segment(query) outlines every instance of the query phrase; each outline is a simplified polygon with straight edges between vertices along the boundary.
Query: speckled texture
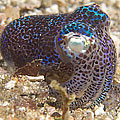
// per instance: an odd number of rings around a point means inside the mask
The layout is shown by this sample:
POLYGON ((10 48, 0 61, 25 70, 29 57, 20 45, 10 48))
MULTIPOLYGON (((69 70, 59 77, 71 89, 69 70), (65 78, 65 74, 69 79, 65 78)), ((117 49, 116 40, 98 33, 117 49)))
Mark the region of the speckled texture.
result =
MULTIPOLYGON (((116 52, 114 44, 112 40, 109 35, 109 27, 110 21, 108 16, 102 11, 101 11, 97 5, 94 4, 92 5, 80 7, 73 12, 73 13, 42 16, 33 16, 23 17, 12 22, 6 27, 2 35, 1 42, 1 48, 2 54, 4 58, 13 69, 24 67, 28 63, 30 63, 35 60, 39 60, 40 69, 48 72, 52 70, 54 72, 60 72, 66 74, 71 74, 70 78, 63 81, 61 85, 65 87, 68 94, 73 94, 74 92, 77 96, 75 101, 71 103, 70 107, 73 109, 79 108, 80 107, 93 106, 96 104, 101 103, 104 99, 111 86, 112 77, 115 71, 116 61, 116 52), (87 36, 92 39, 95 39, 95 44, 90 46, 86 52, 78 54, 68 53, 66 48, 63 46, 66 45, 62 42, 63 36, 70 32, 77 32, 83 35, 87 36)), ((50 95, 55 97, 59 97, 58 93, 51 89, 50 95)))

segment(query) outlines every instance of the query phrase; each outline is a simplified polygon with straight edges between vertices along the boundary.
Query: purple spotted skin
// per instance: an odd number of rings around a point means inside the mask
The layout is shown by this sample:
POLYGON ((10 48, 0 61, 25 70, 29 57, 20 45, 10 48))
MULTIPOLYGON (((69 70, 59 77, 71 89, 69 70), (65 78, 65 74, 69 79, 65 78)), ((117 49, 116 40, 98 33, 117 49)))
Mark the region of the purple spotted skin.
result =
MULTIPOLYGON (((62 73, 72 75, 65 80, 61 82, 61 86, 65 87, 68 94, 70 95, 74 93, 76 95, 76 99, 70 104, 70 108, 73 109, 88 107, 92 107, 97 104, 101 103, 105 98, 106 95, 111 87, 112 78, 115 72, 116 60, 116 51, 115 46, 113 41, 109 35, 109 28, 110 20, 107 14, 100 10, 99 6, 93 3, 92 5, 80 7, 71 13, 50 15, 38 15, 32 16, 22 17, 13 21, 8 25, 6 27, 2 34, 1 43, 1 51, 3 56, 5 60, 8 64, 10 69, 15 70, 23 67, 29 63, 39 61, 37 66, 40 66, 40 71, 44 70, 46 72, 52 71, 61 76, 62 73), (91 45, 87 48, 85 52, 80 52, 76 53, 70 50, 66 47, 68 43, 64 40, 64 36, 70 33, 70 32, 77 33, 81 35, 86 36, 91 41, 95 40, 95 43, 91 45)), ((48 103, 56 107, 59 107, 59 102, 61 98, 60 94, 54 90, 50 88, 50 96, 56 97, 58 102, 52 103, 48 103)))

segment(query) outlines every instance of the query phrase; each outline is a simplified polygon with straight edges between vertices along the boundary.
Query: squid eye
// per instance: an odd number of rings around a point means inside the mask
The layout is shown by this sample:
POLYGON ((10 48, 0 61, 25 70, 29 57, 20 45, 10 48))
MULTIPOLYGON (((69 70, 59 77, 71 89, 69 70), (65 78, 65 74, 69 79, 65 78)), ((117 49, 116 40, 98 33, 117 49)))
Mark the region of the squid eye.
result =
POLYGON ((80 36, 74 36, 70 38, 68 43, 68 47, 69 47, 71 51, 77 52, 77 53, 82 51, 84 47, 84 43, 85 43, 84 39, 82 40, 80 36))
POLYGON ((93 41, 91 41, 91 38, 87 36, 83 35, 79 33, 73 33, 69 36, 67 36, 68 42, 68 43, 67 47, 70 52, 79 53, 77 54, 82 53, 86 52, 86 51, 89 47, 92 43, 93 45, 93 41))
POLYGON ((93 29, 89 26, 83 23, 79 22, 74 22, 69 24, 68 24, 63 27, 56 37, 56 47, 61 57, 61 59, 64 59, 64 61, 67 61, 69 58, 71 61, 75 60, 76 62, 76 57, 79 58, 80 58, 81 53, 85 54, 88 53, 90 47, 90 50, 94 50, 95 49, 91 49, 95 43, 96 39, 96 35, 94 33, 93 29), (67 58, 68 56, 68 59, 67 58))

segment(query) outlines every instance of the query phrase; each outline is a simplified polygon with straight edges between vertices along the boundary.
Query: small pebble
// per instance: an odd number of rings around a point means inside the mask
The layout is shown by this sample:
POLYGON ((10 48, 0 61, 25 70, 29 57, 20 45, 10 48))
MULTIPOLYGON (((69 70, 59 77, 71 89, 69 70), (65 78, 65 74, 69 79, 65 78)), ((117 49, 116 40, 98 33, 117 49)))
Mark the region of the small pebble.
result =
POLYGON ((83 116, 84 120, 94 120, 94 113, 90 110, 86 110, 85 112, 85 116, 84 118, 83 116))
POLYGON ((4 80, 5 79, 5 75, 3 73, 1 76, 0 74, 0 78, 4 80))
POLYGON ((57 4, 53 4, 52 6, 45 9, 45 13, 49 14, 47 13, 52 14, 54 13, 54 14, 59 12, 58 7, 58 5, 57 4))
POLYGON ((57 13, 59 12, 58 7, 58 5, 57 4, 53 4, 50 8, 52 12, 57 13))
POLYGON ((22 112, 26 110, 25 107, 19 107, 18 111, 19 110, 22 111, 22 112))
POLYGON ((19 6, 19 7, 23 4, 24 4, 26 0, 11 0, 11 4, 14 6, 19 6))
POLYGON ((29 90, 28 86, 23 86, 23 93, 24 93, 29 90))
POLYGON ((32 6, 34 7, 32 8, 37 8, 41 6, 41 0, 27 0, 27 2, 25 3, 27 3, 32 6))
POLYGON ((15 85, 16 81, 12 80, 8 82, 5 86, 6 89, 11 89, 15 87, 15 85))
POLYGON ((9 104, 6 100, 2 105, 3 107, 8 106, 9 106, 9 104))
POLYGON ((46 7, 50 7, 52 4, 52 0, 42 0, 41 5, 41 6, 46 7))
POLYGON ((5 6, 1 5, 0 6, 0 12, 1 12, 5 10, 5 6))
POLYGON ((98 106, 98 108, 95 112, 95 115, 98 116, 102 114, 105 114, 104 107, 105 106, 101 104, 99 108, 98 106))

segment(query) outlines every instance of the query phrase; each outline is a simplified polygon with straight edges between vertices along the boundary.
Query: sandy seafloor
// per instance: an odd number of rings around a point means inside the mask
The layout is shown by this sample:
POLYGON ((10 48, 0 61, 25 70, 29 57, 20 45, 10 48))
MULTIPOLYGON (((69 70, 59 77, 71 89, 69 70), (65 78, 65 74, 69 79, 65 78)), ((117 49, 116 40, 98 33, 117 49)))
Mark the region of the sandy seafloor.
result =
MULTIPOLYGON (((94 110, 88 109, 83 109, 85 110, 79 109, 75 110, 73 113, 69 113, 70 118, 68 119, 71 120, 120 120, 120 0, 0 0, 0 33, 1 33, 5 26, 10 22, 15 19, 21 17, 19 16, 36 15, 51 14, 56 13, 63 12, 61 13, 70 12, 74 10, 78 7, 82 5, 89 4, 92 2, 94 2, 100 5, 102 10, 106 12, 109 16, 111 18, 110 33, 111 36, 115 42, 117 51, 117 68, 116 73, 113 80, 113 86, 110 91, 104 103, 97 107, 96 106, 94 110)), ((15 78, 11 77, 11 73, 10 72, 6 70, 7 66, 2 57, 1 55, 0 58, 0 120, 55 120, 55 116, 60 116, 61 114, 61 110, 57 109, 54 108, 45 103, 48 91, 46 83, 45 83, 40 80, 31 80, 24 76, 20 78, 15 78)))

